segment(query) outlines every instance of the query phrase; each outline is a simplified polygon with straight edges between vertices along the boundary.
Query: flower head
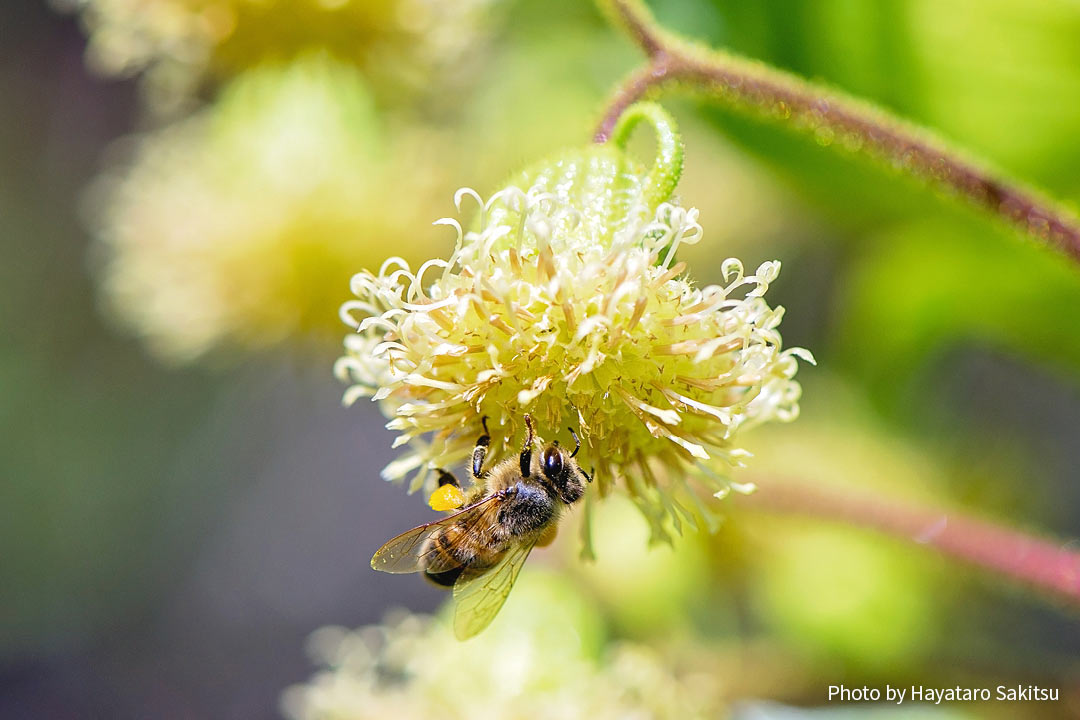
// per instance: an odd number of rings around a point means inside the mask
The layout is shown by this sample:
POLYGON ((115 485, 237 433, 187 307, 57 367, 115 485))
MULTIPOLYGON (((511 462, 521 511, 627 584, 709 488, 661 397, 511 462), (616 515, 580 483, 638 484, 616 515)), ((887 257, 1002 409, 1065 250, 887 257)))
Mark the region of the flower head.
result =
POLYGON ((671 147, 672 125, 666 115, 653 106, 624 115, 627 127, 643 117, 652 120, 661 142, 658 163, 647 173, 628 159, 619 144, 567 154, 522 174, 519 185, 507 187, 484 202, 477 228, 466 232, 453 220, 442 220, 458 229, 457 248, 448 260, 429 260, 414 272, 399 258, 388 259, 378 274, 363 271, 351 280, 356 299, 342 306, 343 318, 358 331, 346 338, 346 354, 337 365, 339 376, 353 384, 345 394, 347 404, 367 395, 379 401, 407 454, 383 470, 387 480, 409 479, 410 492, 430 482, 430 468, 457 465, 469 455, 483 416, 489 416, 494 456, 511 454, 523 433, 522 415, 529 411, 548 441, 571 425, 582 436, 584 465, 593 464, 600 496, 619 488, 628 493, 651 523, 654 538, 667 538, 667 522, 711 525, 713 518, 700 490, 719 496, 738 486, 725 476, 745 455, 734 442, 739 429, 772 419, 788 420, 797 416, 800 387, 793 379, 802 349, 783 350, 777 329, 784 309, 769 307, 763 297, 780 266, 769 261, 750 274, 734 258, 723 262, 724 284, 696 287, 674 256, 681 245, 701 240, 696 211, 668 202, 682 156, 671 147))
POLYGON ((99 185, 97 229, 103 252, 103 291, 112 314, 144 337, 154 354, 176 362, 190 361, 212 350, 256 350, 308 334, 338 333, 334 310, 348 296, 343 285, 358 266, 377 267, 389 240, 408 257, 423 257, 438 238, 428 223, 415 217, 416 210, 445 202, 445 183, 429 137, 418 131, 396 127, 392 134, 379 127, 366 88, 355 69, 320 56, 253 71, 231 84, 215 103, 196 116, 138 139, 131 163, 113 170, 99 185), (422 161, 428 169, 421 174, 414 171, 422 161))

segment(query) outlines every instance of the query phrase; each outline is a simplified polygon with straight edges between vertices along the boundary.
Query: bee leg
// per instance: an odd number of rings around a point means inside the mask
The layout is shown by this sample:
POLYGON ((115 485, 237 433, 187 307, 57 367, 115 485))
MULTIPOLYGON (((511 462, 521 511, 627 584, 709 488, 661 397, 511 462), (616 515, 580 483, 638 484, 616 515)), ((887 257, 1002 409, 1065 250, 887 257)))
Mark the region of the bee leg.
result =
POLYGON ((486 424, 487 416, 482 417, 482 423, 484 430, 484 434, 479 437, 476 442, 472 457, 472 474, 475 479, 482 479, 483 475, 482 470, 483 464, 490 442, 490 435, 486 424))
POLYGON ((531 469, 532 446, 534 435, 534 429, 531 414, 525 413, 524 418, 527 429, 526 439, 519 459, 521 476, 524 478, 531 476, 531 469))
POLYGON ((437 511, 445 511, 456 510, 465 504, 466 497, 456 477, 445 469, 436 467, 435 471, 438 475, 438 486, 429 498, 428 503, 431 508, 437 511))
POLYGON ((442 468, 436 468, 435 471, 438 475, 438 487, 442 487, 446 485, 453 485, 454 487, 461 488, 461 484, 452 473, 442 468))
POLYGON ((580 450, 581 444, 577 434, 573 429, 568 427, 568 430, 572 436, 575 443, 575 450, 571 453, 570 457, 572 458, 576 456, 580 450))
POLYGON ((556 539, 558 528, 558 524, 552 524, 541 533, 536 543, 536 547, 545 547, 551 544, 556 539))

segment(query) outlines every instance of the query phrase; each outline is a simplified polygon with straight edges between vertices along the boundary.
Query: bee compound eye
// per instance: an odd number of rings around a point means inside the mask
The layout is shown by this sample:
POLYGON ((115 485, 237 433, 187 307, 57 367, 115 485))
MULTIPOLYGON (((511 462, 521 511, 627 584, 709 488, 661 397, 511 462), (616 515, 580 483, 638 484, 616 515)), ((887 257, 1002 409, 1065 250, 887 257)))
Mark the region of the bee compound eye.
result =
POLYGON ((550 479, 554 480, 562 473, 563 465, 561 454, 557 448, 549 447, 544 452, 542 457, 544 474, 550 479))

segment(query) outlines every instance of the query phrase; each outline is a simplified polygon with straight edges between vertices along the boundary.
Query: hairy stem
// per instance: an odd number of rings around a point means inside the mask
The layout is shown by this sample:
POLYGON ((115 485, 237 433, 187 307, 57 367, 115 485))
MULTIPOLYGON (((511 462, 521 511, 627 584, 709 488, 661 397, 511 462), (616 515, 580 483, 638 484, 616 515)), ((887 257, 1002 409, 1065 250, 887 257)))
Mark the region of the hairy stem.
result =
POLYGON ((932 508, 858 492, 782 480, 769 479, 761 483, 763 490, 742 500, 749 507, 775 513, 796 514, 865 528, 934 548, 947 556, 1005 576, 1015 581, 1080 604, 1080 552, 1069 544, 1027 534, 1021 531, 958 512, 932 508))
POLYGON ((649 94, 674 86, 705 93, 734 108, 759 114, 812 133, 821 144, 879 157, 898 170, 917 177, 964 198, 976 206, 1080 261, 1080 218, 1057 202, 972 160, 931 133, 860 100, 749 59, 692 45, 660 28, 640 0, 600 0, 608 13, 650 57, 646 64, 629 75, 614 94, 594 135, 594 142, 606 143, 624 109, 649 94))

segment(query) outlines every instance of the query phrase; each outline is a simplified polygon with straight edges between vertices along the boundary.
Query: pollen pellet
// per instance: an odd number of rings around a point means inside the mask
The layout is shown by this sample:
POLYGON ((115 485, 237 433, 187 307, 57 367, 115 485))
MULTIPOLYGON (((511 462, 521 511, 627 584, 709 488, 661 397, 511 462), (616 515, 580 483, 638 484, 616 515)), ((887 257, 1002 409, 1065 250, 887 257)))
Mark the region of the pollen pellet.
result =
POLYGON ((450 484, 446 484, 436 489, 431 495, 429 499, 429 506, 436 511, 447 511, 459 508, 464 504, 465 498, 463 491, 454 485, 450 484))

